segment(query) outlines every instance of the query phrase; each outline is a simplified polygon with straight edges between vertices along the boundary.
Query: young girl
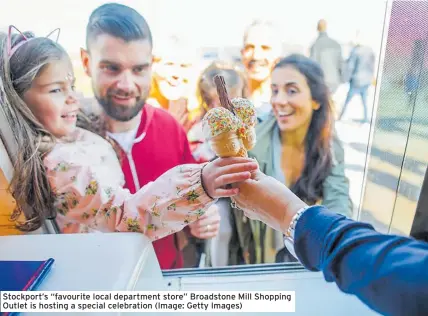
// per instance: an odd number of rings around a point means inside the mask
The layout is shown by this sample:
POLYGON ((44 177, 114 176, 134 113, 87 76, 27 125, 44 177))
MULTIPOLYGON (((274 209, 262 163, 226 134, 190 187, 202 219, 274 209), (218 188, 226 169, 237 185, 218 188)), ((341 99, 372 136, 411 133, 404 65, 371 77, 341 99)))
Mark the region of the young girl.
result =
MULTIPOLYGON (((208 111, 213 108, 221 106, 214 81, 215 75, 221 75, 225 78, 226 86, 230 98, 241 97, 247 97, 247 81, 243 73, 236 67, 232 64, 217 61, 208 66, 202 73, 197 83, 197 96, 199 100, 201 111, 201 118, 208 111)), ((217 202, 221 218, 220 223, 220 229, 218 235, 208 241, 206 246, 207 260, 207 264, 213 266, 225 266, 231 264, 238 264, 239 260, 233 254, 233 252, 229 252, 229 244, 231 240, 232 232, 230 199, 222 199, 217 202)), ((196 160, 200 162, 204 162, 209 161, 215 157, 215 153, 211 150, 202 133, 202 122, 198 122, 188 133, 188 138, 191 145, 192 152, 196 160)))
POLYGON ((74 76, 70 58, 58 44, 47 38, 34 36, 30 33, 11 35, 10 30, 8 35, 0 35, 0 104, 12 130, 19 148, 15 163, 15 172, 10 189, 27 220, 19 225, 22 230, 29 231, 37 229, 46 217, 55 218, 62 232, 67 233, 90 232, 140 232, 155 240, 181 230, 184 226, 198 219, 217 198, 234 195, 238 191, 222 189, 223 185, 248 179, 255 165, 247 159, 223 159, 213 163, 198 165, 183 165, 172 169, 134 194, 123 188, 124 178, 117 156, 109 143, 97 135, 76 127, 76 115, 80 106, 74 90, 74 76))

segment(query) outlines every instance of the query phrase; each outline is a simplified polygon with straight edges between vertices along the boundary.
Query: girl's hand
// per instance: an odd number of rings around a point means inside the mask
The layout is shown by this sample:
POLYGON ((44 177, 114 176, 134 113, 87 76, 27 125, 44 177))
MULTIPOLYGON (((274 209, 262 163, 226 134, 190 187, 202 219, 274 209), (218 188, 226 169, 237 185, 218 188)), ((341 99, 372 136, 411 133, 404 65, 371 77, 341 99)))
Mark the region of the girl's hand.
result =
POLYGON ((238 188, 226 188, 226 186, 244 181, 251 178, 251 173, 258 169, 258 164, 253 160, 249 158, 233 157, 229 158, 219 158, 207 164, 202 171, 202 183, 207 193, 211 198, 215 199, 223 197, 231 197, 236 195, 240 192, 238 188))

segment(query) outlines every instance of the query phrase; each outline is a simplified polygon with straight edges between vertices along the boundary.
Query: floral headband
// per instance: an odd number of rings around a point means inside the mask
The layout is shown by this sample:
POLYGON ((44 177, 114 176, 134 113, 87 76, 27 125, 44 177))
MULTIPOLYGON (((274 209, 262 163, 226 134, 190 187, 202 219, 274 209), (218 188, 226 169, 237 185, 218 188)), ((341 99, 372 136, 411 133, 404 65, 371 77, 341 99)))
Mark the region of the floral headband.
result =
MULTIPOLYGON (((13 25, 10 25, 8 30, 7 45, 7 53, 9 60, 15 52, 22 46, 37 37, 28 38, 18 29, 13 25), (24 39, 23 41, 22 41, 14 47, 12 49, 12 29, 14 29, 19 32, 24 39)), ((55 42, 58 42, 59 37, 60 33, 60 28, 56 28, 46 36, 45 37, 45 38, 49 38, 50 36, 56 32, 57 32, 57 36, 55 42)))

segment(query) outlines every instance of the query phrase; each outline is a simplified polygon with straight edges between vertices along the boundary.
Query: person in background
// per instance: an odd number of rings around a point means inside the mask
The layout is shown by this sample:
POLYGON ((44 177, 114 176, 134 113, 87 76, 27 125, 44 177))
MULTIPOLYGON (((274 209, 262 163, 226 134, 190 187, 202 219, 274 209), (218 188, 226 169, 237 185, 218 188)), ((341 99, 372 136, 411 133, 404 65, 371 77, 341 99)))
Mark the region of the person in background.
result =
POLYGON ((241 57, 243 65, 245 68, 248 79, 249 97, 258 109, 259 115, 262 116, 270 110, 269 99, 270 101, 270 73, 275 63, 280 57, 282 49, 280 34, 274 24, 269 21, 255 20, 246 30, 243 39, 243 46, 241 50, 241 57))
MULTIPOLYGON (((220 61, 214 61, 202 72, 197 82, 197 97, 202 111, 201 117, 208 111, 213 108, 221 106, 214 81, 215 76, 220 75, 224 77, 226 83, 226 87, 230 98, 242 97, 247 98, 248 96, 247 81, 244 73, 235 65, 231 63, 220 61)), ((233 265, 239 262, 234 250, 237 243, 231 240, 234 226, 230 203, 230 199, 220 199, 217 203, 220 215, 220 228, 219 233, 205 244, 205 249, 206 257, 205 264, 214 267, 233 265)), ((202 122, 200 121, 189 131, 188 137, 194 157, 200 163, 210 161, 216 157, 215 153, 211 149, 202 132, 202 122)))
POLYGON ((359 94, 361 98, 364 112, 362 123, 369 123, 367 100, 369 89, 373 81, 375 68, 375 55, 373 50, 368 46, 362 44, 361 39, 357 31, 357 35, 354 48, 353 48, 347 61, 346 71, 349 78, 349 90, 338 119, 341 120, 350 101, 351 101, 355 94, 359 94))
POLYGON ((342 82, 343 61, 341 45, 327 34, 327 23, 325 19, 319 20, 317 25, 318 37, 312 45, 310 49, 310 57, 321 65, 325 75, 325 80, 332 96, 342 82))
MULTIPOLYGON (((283 184, 272 177, 267 176, 256 170, 251 179, 238 184, 240 192, 234 199, 238 207, 251 219, 262 221, 285 236, 284 243, 291 253, 310 271, 322 271, 326 281, 335 283, 344 293, 356 295, 365 304, 382 315, 397 316, 419 316, 428 315, 428 306, 427 302, 428 292, 428 243, 403 236, 381 234, 375 231, 372 225, 356 221, 331 211, 325 206, 318 205, 310 207, 283 184)), ((346 212, 347 204, 345 204, 342 213, 346 212)))
MULTIPOLYGON (((310 205, 321 204, 336 212, 352 217, 352 205, 349 195, 349 182, 345 175, 344 158, 344 151, 340 141, 334 131, 333 111, 330 100, 330 93, 325 81, 323 72, 318 63, 311 59, 302 55, 294 54, 280 60, 274 67, 271 77, 271 94, 272 114, 265 120, 256 126, 257 143, 248 155, 256 158, 263 173, 273 177, 290 188, 301 199, 310 205)), ((283 246, 282 236, 259 221, 249 221, 240 211, 234 212, 237 225, 242 226, 238 231, 249 232, 242 227, 251 227, 252 236, 244 236, 240 239, 254 245, 243 244, 242 247, 252 255, 252 263, 266 263, 290 261, 295 260, 283 246)))
POLYGON ((412 56, 409 68, 404 77, 404 83, 405 91, 408 96, 408 107, 411 108, 415 105, 417 95, 417 91, 420 84, 421 73, 423 68, 424 58, 424 51, 425 53, 424 44, 425 44, 423 40, 414 40, 413 47, 412 56))
POLYGON ((196 100, 194 96, 194 80, 191 79, 194 75, 194 64, 197 58, 197 55, 190 45, 183 40, 175 36, 170 36, 164 41, 159 41, 154 55, 153 74, 150 94, 147 102, 153 106, 162 108, 168 111, 184 128, 186 132, 190 129, 195 122, 195 116, 196 100))
MULTIPOLYGON (((85 72, 91 79, 96 101, 87 103, 86 113, 95 113, 93 120, 86 122, 82 119, 83 126, 95 131, 109 140, 117 150, 120 157, 125 178, 125 186, 131 193, 135 193, 144 185, 155 180, 169 169, 181 164, 194 163, 185 131, 175 119, 165 111, 146 104, 151 85, 152 51, 152 35, 146 20, 134 9, 121 4, 109 3, 99 7, 92 12, 86 28, 86 49, 81 49, 81 58, 85 72)), ((153 245, 162 269, 182 268, 184 264, 182 251, 187 243, 188 229, 155 241, 153 245)), ((195 237, 203 239, 213 237, 218 232, 219 222, 217 207, 213 205, 201 219, 191 225, 191 230, 195 237)))

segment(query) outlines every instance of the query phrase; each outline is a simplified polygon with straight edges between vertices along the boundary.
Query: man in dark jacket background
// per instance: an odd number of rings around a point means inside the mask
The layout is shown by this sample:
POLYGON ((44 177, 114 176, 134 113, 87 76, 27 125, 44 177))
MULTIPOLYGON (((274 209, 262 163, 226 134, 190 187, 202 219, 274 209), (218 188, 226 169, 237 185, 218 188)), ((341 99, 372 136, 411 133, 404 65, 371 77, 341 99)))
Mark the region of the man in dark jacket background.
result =
POLYGON ((332 94, 334 94, 342 81, 342 70, 343 62, 341 45, 327 34, 327 24, 326 20, 322 19, 318 22, 317 29, 319 34, 318 37, 310 48, 310 57, 319 63, 324 72, 325 76, 326 82, 332 94))

